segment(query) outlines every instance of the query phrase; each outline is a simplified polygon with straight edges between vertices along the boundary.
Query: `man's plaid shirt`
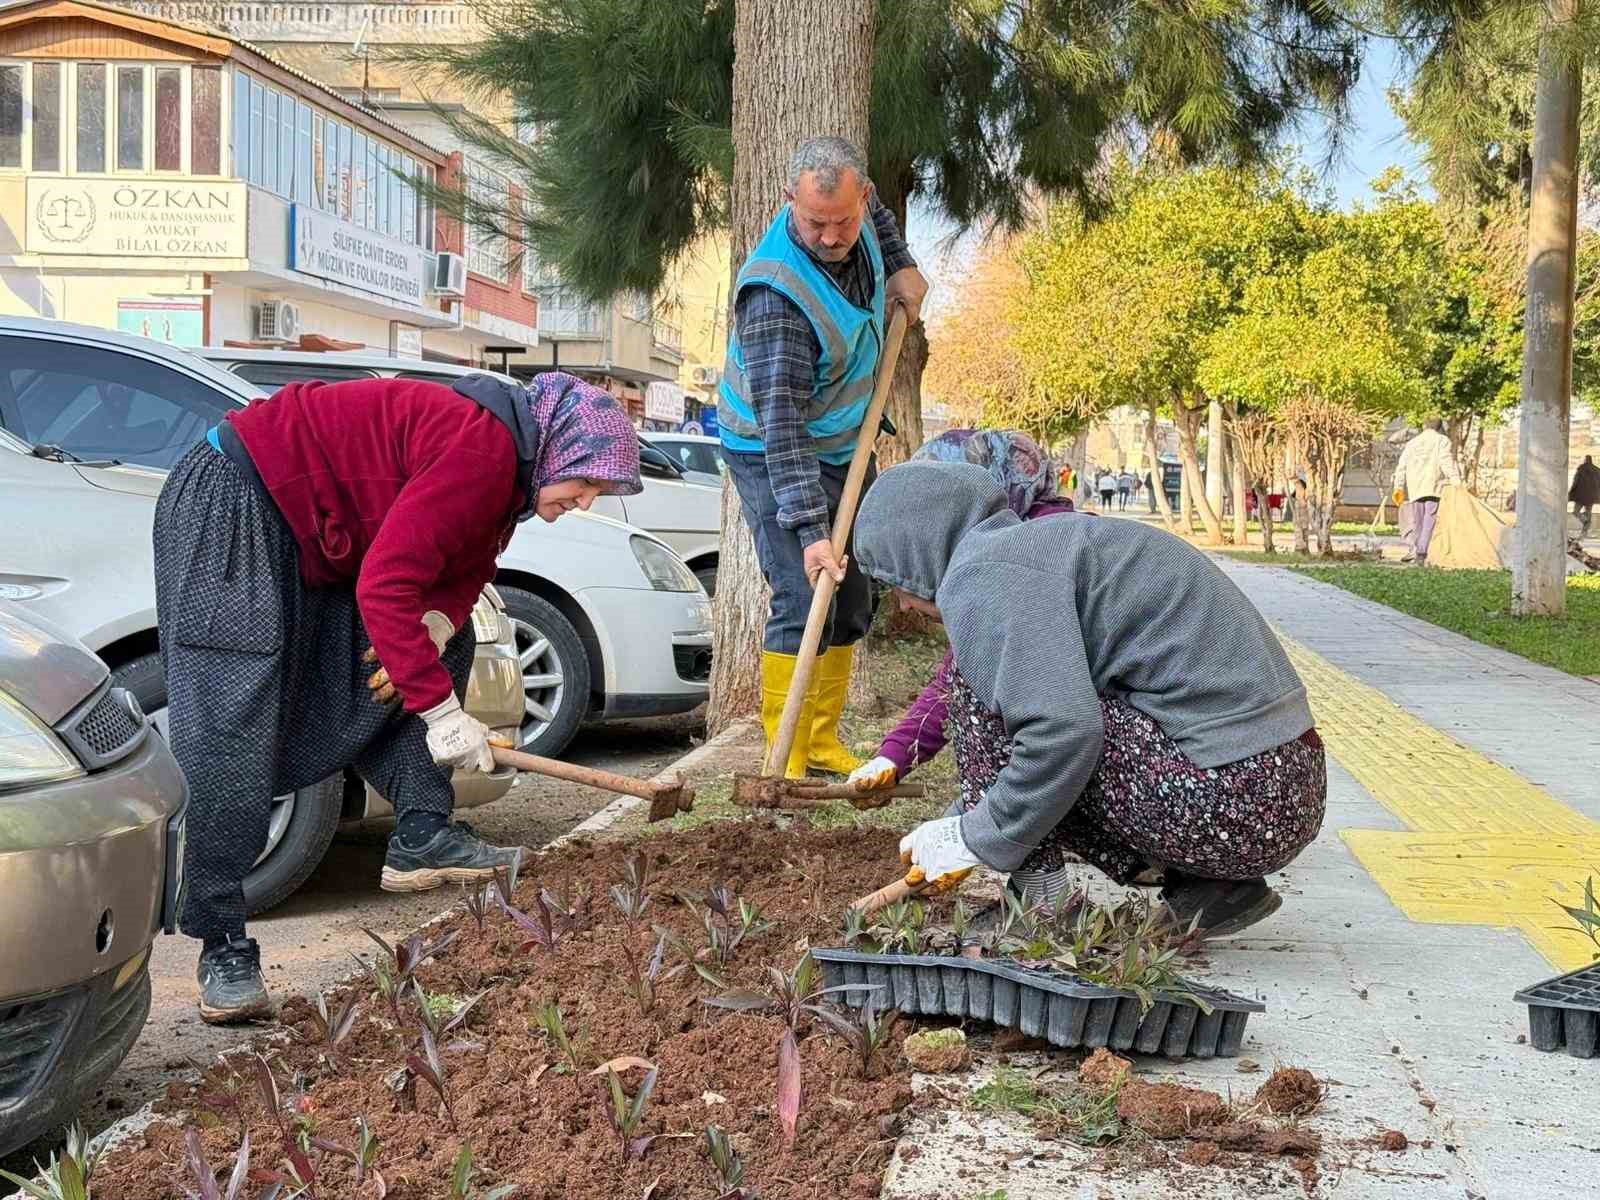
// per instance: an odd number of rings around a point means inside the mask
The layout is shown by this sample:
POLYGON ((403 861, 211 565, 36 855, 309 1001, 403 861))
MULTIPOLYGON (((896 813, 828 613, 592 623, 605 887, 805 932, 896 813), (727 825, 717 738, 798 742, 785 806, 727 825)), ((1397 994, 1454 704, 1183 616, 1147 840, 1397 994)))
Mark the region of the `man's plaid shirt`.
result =
MULTIPOLYGON (((804 417, 811 398, 821 346, 809 320, 794 302, 769 286, 755 285, 742 290, 735 307, 736 330, 745 360, 744 373, 765 449, 765 462, 779 510, 779 524, 797 534, 803 548, 829 537, 827 499, 820 483, 819 464, 804 417)), ((869 255, 859 239, 842 263, 826 263, 812 254, 813 261, 835 280, 845 297, 860 308, 871 305, 873 278, 869 255)), ((886 277, 915 263, 891 213, 874 194, 868 205, 882 253, 886 277)), ((804 248, 790 216, 788 233, 796 245, 804 248)))

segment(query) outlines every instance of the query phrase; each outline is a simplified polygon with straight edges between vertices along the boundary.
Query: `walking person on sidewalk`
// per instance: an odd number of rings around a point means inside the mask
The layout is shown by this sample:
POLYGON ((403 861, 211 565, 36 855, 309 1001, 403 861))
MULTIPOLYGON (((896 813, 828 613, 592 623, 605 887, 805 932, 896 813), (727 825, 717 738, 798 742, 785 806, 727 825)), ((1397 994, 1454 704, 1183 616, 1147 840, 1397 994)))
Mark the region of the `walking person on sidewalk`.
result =
POLYGON ((1406 510, 1401 517, 1400 524, 1407 551, 1402 561, 1426 563, 1428 551, 1437 517, 1440 493, 1445 484, 1461 484, 1462 478, 1441 418, 1433 417, 1425 421, 1423 430, 1404 447, 1394 472, 1393 485, 1397 492, 1403 490, 1406 510))
POLYGON ((524 389, 480 374, 453 385, 397 379, 294 383, 222 421, 176 465, 159 495, 154 524, 158 622, 168 690, 171 746, 190 786, 180 928, 203 943, 198 969, 201 1016, 213 1024, 270 1016, 257 942, 247 937, 243 879, 266 845, 272 798, 350 768, 391 801, 398 817, 381 876, 385 891, 418 891, 516 868, 521 848, 488 846, 465 824, 452 824, 451 770, 491 770, 487 728, 460 707, 476 645, 469 615, 516 523, 536 515, 549 522, 603 494, 640 491, 638 437, 612 396, 564 374, 551 373, 524 389))
POLYGON ((1021 521, 987 471, 967 465, 911 463, 887 471, 862 506, 856 548, 864 570, 900 590, 904 606, 944 620, 954 657, 949 706, 962 795, 950 814, 918 826, 900 843, 904 858, 938 889, 949 888, 980 862, 1000 871, 1047 874, 1061 869, 1067 851, 1122 885, 1158 869, 1171 919, 1214 937, 1232 934, 1272 914, 1282 901, 1263 878, 1287 865, 1315 838, 1325 815, 1326 767, 1303 685, 1262 616, 1211 560, 1179 539, 1139 522, 1064 519, 1021 521))
MULTIPOLYGON (((1020 432, 951 430, 919 449, 912 461, 967 462, 984 468, 1004 491, 1009 509, 1025 521, 1073 512, 1073 502, 1054 491, 1046 457, 1034 441, 1020 432)), ((864 790, 886 789, 907 776, 916 766, 933 760, 947 744, 946 730, 954 660, 953 652, 948 650, 937 671, 896 727, 885 736, 874 758, 851 774, 848 780, 864 790)), ((1066 873, 1064 867, 1050 874, 1014 872, 1013 883, 1029 897, 1054 896, 1065 885, 1066 873)))
POLYGON ((1112 502, 1117 486, 1116 475, 1108 468, 1103 468, 1097 480, 1096 486, 1100 499, 1100 509, 1103 514, 1112 511, 1112 502))
POLYGON ((785 770, 790 778, 812 769, 844 774, 860 765, 837 736, 856 645, 871 626, 870 582, 852 562, 835 559, 829 535, 874 386, 891 304, 903 304, 908 324, 916 322, 927 288, 891 214, 875 194, 862 153, 842 138, 820 137, 803 142, 792 156, 784 205, 746 260, 736 280, 735 321, 717 406, 721 443, 772 596, 762 653, 762 717, 769 747, 776 736, 817 580, 824 570, 839 584, 820 645, 821 653, 785 770))
POLYGON ((1118 507, 1120 512, 1127 509, 1129 497, 1134 487, 1134 475, 1125 469, 1117 475, 1118 507))
POLYGON ((1586 455, 1582 464, 1577 468, 1569 492, 1569 500, 1574 504, 1574 512, 1580 525, 1580 537, 1587 537, 1589 533, 1593 507, 1600 502, 1600 469, 1593 461, 1592 456, 1586 455))

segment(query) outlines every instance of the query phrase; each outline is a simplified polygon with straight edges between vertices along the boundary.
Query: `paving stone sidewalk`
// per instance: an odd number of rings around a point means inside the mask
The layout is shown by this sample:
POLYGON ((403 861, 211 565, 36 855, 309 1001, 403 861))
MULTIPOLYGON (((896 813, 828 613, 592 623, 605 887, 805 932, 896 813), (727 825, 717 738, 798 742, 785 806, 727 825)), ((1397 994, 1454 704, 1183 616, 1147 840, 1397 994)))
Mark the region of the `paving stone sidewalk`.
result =
MULTIPOLYGON (((1344 1198, 1561 1198, 1598 1194, 1600 1123, 1595 1114, 1600 1062, 1537 1052, 1525 1043, 1527 1010, 1511 1001, 1514 991, 1584 961, 1581 939, 1550 931, 1563 917, 1541 890, 1600 867, 1600 687, 1487 647, 1286 570, 1218 560, 1280 631, 1306 680, 1332 754, 1328 819, 1319 840, 1277 881, 1286 904, 1270 921, 1215 949, 1207 980, 1265 1001, 1268 1012, 1251 1018, 1243 1053, 1263 1071, 1241 1075, 1238 1059, 1178 1064, 1136 1057, 1139 1074, 1247 1097, 1276 1064, 1304 1066, 1328 1083, 1327 1099, 1309 1124, 1325 1138, 1314 1195, 1344 1198), (1405 1132, 1410 1148, 1391 1154, 1375 1142, 1385 1129, 1405 1132)), ((974 1114, 961 1097, 990 1077, 994 1056, 978 1055, 975 1073, 959 1082, 919 1076, 918 1089, 930 1102, 903 1139, 882 1194, 895 1200, 1239 1196, 1305 1194, 1308 1182, 1287 1162, 1243 1172, 1175 1164, 1105 1173, 1101 1154, 1035 1138, 1024 1119, 974 1114)), ((1012 1058, 1030 1069, 1071 1073, 1070 1055, 1012 1058)))

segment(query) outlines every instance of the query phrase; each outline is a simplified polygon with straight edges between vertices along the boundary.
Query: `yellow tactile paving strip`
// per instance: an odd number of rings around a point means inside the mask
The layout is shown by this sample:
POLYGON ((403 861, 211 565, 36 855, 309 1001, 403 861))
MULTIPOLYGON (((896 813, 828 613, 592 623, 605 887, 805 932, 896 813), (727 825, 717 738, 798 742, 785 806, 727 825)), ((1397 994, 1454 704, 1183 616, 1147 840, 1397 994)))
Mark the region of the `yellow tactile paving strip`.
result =
POLYGON ((1581 906, 1583 880, 1600 872, 1600 826, 1500 764, 1442 734, 1307 648, 1283 637, 1286 650, 1308 688, 1319 731, 1331 753, 1377 801, 1412 829, 1408 832, 1343 829, 1339 834, 1369 873, 1410 920, 1427 923, 1476 924, 1518 928, 1549 961, 1562 970, 1589 963, 1595 948, 1584 936, 1559 930, 1568 920, 1552 900, 1581 906))

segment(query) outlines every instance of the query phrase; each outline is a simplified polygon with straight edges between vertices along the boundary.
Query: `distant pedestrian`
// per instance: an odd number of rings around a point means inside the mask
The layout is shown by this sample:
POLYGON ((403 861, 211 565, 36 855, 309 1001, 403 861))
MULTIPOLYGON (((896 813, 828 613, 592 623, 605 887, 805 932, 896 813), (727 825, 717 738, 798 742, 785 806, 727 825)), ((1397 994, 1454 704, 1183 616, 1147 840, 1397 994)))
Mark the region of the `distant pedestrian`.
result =
POLYGON ((1157 512, 1156 492, 1151 473, 1147 471, 1142 482, 1148 504, 1149 513, 1154 516, 1157 512))
POLYGON ((1593 507, 1600 502, 1600 466, 1596 466, 1591 456, 1586 456, 1575 473, 1568 498, 1574 505, 1574 511, 1579 523, 1582 537, 1587 537, 1590 529, 1593 507))
POLYGON ((1108 469, 1103 469, 1096 483, 1096 489, 1100 496, 1102 512, 1107 512, 1111 510, 1113 497, 1117 488, 1116 476, 1108 469))
POLYGON ((1406 509, 1401 522, 1407 552, 1402 561, 1425 563, 1438 512, 1440 493, 1444 484, 1460 484, 1462 479, 1441 419, 1428 417, 1422 431, 1405 446, 1394 472, 1393 485, 1398 492, 1403 490, 1406 509))
POLYGON ((1117 476, 1117 486, 1119 510, 1126 510, 1129 497, 1135 482, 1132 473, 1125 469, 1117 476))

